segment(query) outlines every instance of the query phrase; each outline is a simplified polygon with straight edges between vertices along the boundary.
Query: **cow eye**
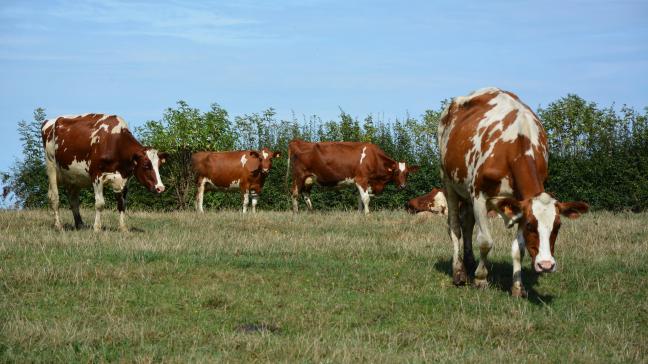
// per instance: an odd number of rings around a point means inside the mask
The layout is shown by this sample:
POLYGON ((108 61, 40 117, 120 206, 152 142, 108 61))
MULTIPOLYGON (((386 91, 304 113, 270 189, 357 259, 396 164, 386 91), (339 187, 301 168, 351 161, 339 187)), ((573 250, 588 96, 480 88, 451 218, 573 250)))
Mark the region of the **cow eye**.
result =
POLYGON ((529 222, 526 223, 526 229, 530 231, 531 231, 533 227, 531 223, 529 222))

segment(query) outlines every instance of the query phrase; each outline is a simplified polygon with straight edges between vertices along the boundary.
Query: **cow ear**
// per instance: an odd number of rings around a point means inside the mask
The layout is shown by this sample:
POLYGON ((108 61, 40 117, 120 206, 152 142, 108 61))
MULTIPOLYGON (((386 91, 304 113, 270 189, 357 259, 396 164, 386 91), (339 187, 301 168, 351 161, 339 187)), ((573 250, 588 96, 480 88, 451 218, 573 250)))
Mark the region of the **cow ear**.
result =
POLYGON ((260 158, 260 154, 256 151, 250 151, 249 154, 254 157, 256 158, 260 158))
POLYGON ((420 170, 420 166, 416 165, 412 166, 408 166, 407 169, 410 173, 415 173, 419 171, 420 170))
POLYGON ((397 163, 394 162, 391 166, 387 168, 388 173, 392 174, 393 173, 398 169, 398 167, 397 163))
POLYGON ((519 201, 513 198, 504 198, 495 200, 494 204, 494 210, 504 216, 506 220, 506 224, 507 228, 511 228, 513 226, 521 220, 523 216, 521 205, 519 201))
POLYGON ((279 158, 281 155, 281 153, 279 152, 274 152, 272 156, 272 158, 279 158))
POLYGON ((561 214, 562 215, 567 217, 571 219, 576 219, 580 217, 584 213, 588 212, 589 206, 587 203, 581 202, 558 202, 557 206, 561 214))
POLYGON ((159 157, 160 164, 164 164, 169 156, 169 154, 165 152, 159 152, 158 155, 158 159, 159 157))

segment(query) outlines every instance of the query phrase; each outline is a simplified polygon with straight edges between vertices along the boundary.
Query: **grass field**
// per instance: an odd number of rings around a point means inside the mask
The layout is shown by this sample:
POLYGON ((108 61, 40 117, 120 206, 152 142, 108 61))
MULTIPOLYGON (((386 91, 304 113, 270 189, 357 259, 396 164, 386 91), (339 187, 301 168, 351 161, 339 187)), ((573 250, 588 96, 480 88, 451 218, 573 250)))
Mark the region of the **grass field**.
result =
MULTIPOLYGON (((236 212, 196 214, 191 212, 165 213, 130 212, 127 222, 133 230, 125 235, 116 231, 117 214, 111 210, 104 214, 105 232, 71 231, 72 214, 63 210, 67 230, 55 232, 49 211, 0 211, 0 362, 71 362, 75 361, 196 362, 412 362, 443 361, 492 362, 647 362, 648 354, 648 214, 593 213, 563 224, 557 245, 558 273, 541 277, 530 272, 528 256, 524 263, 524 283, 531 296, 527 299, 510 298, 508 291, 511 280, 510 242, 513 232, 505 229, 499 219, 491 220, 496 244, 491 256, 491 286, 486 290, 453 286, 450 274, 451 247, 443 218, 424 219, 401 212, 376 212, 367 217, 351 212, 302 214, 266 212, 245 216, 236 212)), ((93 211, 82 211, 86 221, 92 221, 93 211)))

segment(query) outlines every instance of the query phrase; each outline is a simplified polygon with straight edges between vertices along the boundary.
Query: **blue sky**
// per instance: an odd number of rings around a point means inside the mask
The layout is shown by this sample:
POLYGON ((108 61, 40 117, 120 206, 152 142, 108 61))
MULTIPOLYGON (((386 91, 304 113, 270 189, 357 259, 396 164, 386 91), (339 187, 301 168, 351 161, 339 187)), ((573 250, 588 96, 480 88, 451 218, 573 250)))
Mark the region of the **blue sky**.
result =
POLYGON ((218 102, 234 116, 274 107, 280 117, 317 114, 326 119, 336 117, 340 108, 359 118, 371 113, 393 119, 409 113, 417 117, 429 108, 437 108, 441 100, 487 86, 498 86, 518 93, 533 109, 572 92, 603 105, 626 103, 638 109, 648 105, 648 1, 357 1, 291 0, 279 1, 169 1, 73 0, 21 1, 3 0, 0 6, 0 170, 5 170, 21 152, 15 124, 22 119, 30 119, 34 108, 45 107, 49 116, 90 112, 118 113, 133 126, 150 119, 159 119, 164 109, 180 99, 205 110, 211 102, 218 102))

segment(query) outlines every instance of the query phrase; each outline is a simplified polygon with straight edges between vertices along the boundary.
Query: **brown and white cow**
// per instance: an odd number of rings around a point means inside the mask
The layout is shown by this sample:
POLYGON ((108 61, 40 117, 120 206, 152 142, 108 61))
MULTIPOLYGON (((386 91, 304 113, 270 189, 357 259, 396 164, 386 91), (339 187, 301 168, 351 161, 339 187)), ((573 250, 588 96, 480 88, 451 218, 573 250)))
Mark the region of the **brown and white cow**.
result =
POLYGON ((58 184, 67 188, 76 228, 82 227, 83 223, 79 210, 79 195, 82 188, 92 187, 94 191, 96 212, 94 226, 95 231, 101 230, 101 213, 105 204, 103 193, 104 184, 109 184, 116 193, 119 213, 119 228, 123 231, 127 230, 124 220, 128 178, 134 175, 147 189, 158 194, 164 191, 165 187, 160 179, 159 166, 165 162, 167 154, 141 145, 132 135, 123 119, 115 115, 93 114, 74 116, 62 116, 47 120, 42 124, 41 131, 45 151, 47 172, 49 183, 49 200, 55 215, 55 228, 62 229, 58 211, 59 205, 58 184))
POLYGON ((428 211, 434 213, 440 214, 447 215, 447 203, 444 190, 438 188, 434 188, 431 192, 426 194, 409 200, 406 206, 408 211, 415 213, 423 212, 428 211))
POLYGON ((408 174, 416 172, 419 166, 410 166, 403 162, 397 162, 390 158, 375 144, 363 142, 328 142, 312 143, 299 140, 294 140, 289 143, 289 159, 288 170, 292 169, 292 185, 291 189, 293 212, 298 212, 298 198, 301 193, 308 208, 312 211, 312 203, 310 197, 311 188, 316 183, 325 187, 339 187, 354 186, 359 190, 358 207, 360 212, 369 213, 369 203, 371 194, 380 194, 387 183, 394 182, 400 189, 405 187, 408 174))
POLYGON ((196 176, 197 190, 195 204, 197 211, 203 212, 203 199, 206 186, 216 189, 227 190, 239 190, 243 196, 243 212, 246 213, 250 198, 252 199, 252 212, 256 212, 257 199, 261 192, 266 178, 272 166, 272 159, 280 156, 280 152, 273 152, 264 147, 261 151, 254 151, 250 150, 222 152, 197 152, 192 155, 192 164, 196 176))
POLYGON ((555 242, 561 223, 560 214, 575 219, 588 210, 588 205, 581 202, 560 202, 544 191, 544 183, 548 174, 548 159, 547 138, 543 126, 531 109, 512 93, 495 88, 486 88, 453 100, 442 114, 438 129, 438 137, 444 183, 447 191, 449 234, 454 245, 453 262, 453 280, 456 285, 467 283, 467 270, 471 273, 475 264, 472 248, 472 231, 476 221, 478 227, 477 236, 481 259, 475 271, 475 287, 487 287, 487 256, 493 244, 487 219, 487 211, 493 209, 499 213, 508 227, 517 226, 517 234, 512 243, 513 275, 512 296, 526 296, 521 277, 521 263, 525 248, 530 254, 535 272, 554 272, 557 267, 554 251, 555 242), (463 261, 458 255, 463 241, 463 261))

